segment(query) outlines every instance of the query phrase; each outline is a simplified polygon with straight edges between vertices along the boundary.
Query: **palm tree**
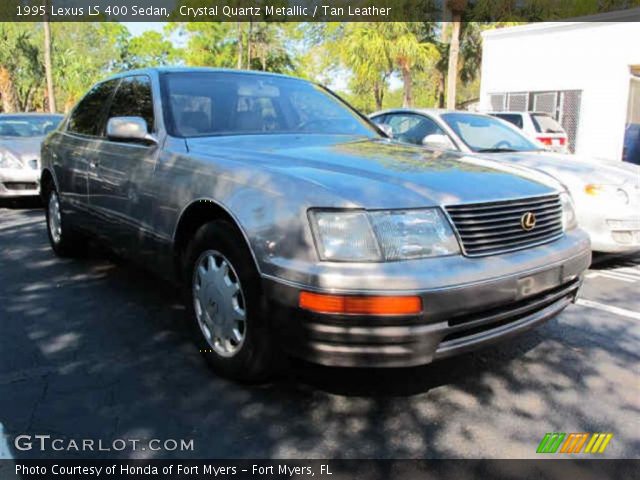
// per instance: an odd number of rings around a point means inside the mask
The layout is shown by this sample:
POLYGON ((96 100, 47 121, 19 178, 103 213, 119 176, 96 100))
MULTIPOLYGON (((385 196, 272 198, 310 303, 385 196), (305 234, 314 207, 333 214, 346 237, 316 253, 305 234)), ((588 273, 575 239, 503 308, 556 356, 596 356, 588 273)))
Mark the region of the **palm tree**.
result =
POLYGON ((356 83, 368 82, 374 93, 377 107, 381 107, 386 83, 388 78, 395 69, 400 73, 403 83, 403 106, 412 106, 413 100, 412 90, 413 80, 413 71, 424 64, 437 53, 432 44, 419 41, 417 25, 409 22, 352 23, 335 47, 343 62, 352 72, 356 78, 356 83))
POLYGON ((458 73, 458 62, 459 52, 460 32, 462 20, 462 15, 466 7, 466 0, 448 0, 447 5, 452 15, 452 29, 449 50, 449 57, 447 81, 447 108, 451 109, 455 109, 456 103, 456 88, 458 73))
POLYGON ((387 81, 393 70, 393 64, 388 51, 387 40, 380 28, 382 24, 376 23, 369 23, 365 24, 351 24, 351 30, 347 35, 345 45, 340 45, 339 51, 345 64, 351 69, 353 76, 352 82, 356 90, 367 91, 372 89, 377 109, 381 109, 387 81))
POLYGON ((49 21, 48 8, 48 1, 45 1, 45 13, 43 17, 44 37, 44 62, 47 92, 47 104, 51 113, 56 113, 56 105, 53 81, 51 50, 51 33, 49 21))

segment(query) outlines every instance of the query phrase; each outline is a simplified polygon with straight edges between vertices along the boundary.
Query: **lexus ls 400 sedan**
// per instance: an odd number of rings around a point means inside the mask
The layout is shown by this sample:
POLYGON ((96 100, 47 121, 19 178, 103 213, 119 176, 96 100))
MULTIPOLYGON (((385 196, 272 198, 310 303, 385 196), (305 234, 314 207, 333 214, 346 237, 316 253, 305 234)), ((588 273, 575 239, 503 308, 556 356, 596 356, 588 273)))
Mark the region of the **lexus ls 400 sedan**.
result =
POLYGON ((98 237, 126 257, 182 285, 198 348, 217 372, 237 379, 254 380, 265 377, 276 353, 283 351, 326 365, 384 367, 419 365, 517 334, 556 315, 574 300, 590 258, 589 239, 576 225, 571 199, 556 181, 536 172, 453 153, 430 153, 421 148, 395 144, 365 118, 323 87, 298 79, 270 74, 204 69, 150 69, 122 74, 94 86, 72 111, 62 127, 46 139, 43 148, 42 182, 50 243, 58 255, 76 255, 89 237, 98 237))
POLYGON ((63 119, 63 115, 27 113, 29 114, 0 114, 0 198, 13 198, 35 196, 39 196, 40 160, 40 153, 41 143, 45 135, 54 129, 63 119))
POLYGON ((579 224, 590 236, 593 250, 603 252, 631 252, 640 250, 640 166, 622 162, 598 161, 574 155, 567 155, 548 151, 532 141, 511 124, 492 116, 467 112, 427 109, 397 109, 371 114, 373 121, 382 125, 399 141, 423 146, 429 149, 475 154, 514 166, 528 167, 551 175, 563 184, 569 191, 575 204, 579 224))

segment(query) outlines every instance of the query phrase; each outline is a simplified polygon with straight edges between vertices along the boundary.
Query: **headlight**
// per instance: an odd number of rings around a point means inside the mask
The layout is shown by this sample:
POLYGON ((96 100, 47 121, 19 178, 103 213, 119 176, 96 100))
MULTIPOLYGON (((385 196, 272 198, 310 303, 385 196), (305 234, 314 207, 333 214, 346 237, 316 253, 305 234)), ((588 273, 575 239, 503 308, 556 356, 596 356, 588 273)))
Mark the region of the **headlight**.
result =
POLYGON ((416 210, 364 211, 327 211, 315 210, 310 212, 311 223, 319 255, 322 260, 341 261, 393 261, 456 254, 460 251, 458 243, 449 224, 441 211, 436 208, 416 210))
POLYGON ((0 151, 0 168, 9 169, 21 169, 23 166, 21 162, 12 154, 6 151, 0 151))
POLYGON ((585 187, 585 193, 590 196, 612 199, 621 204, 625 205, 629 203, 630 198, 627 192, 622 188, 614 185, 592 184, 587 184, 585 187))
POLYGON ((576 228, 578 224, 574 206, 573 201, 571 197, 568 193, 562 193, 560 196, 562 207, 562 218, 563 230, 566 231, 576 228))

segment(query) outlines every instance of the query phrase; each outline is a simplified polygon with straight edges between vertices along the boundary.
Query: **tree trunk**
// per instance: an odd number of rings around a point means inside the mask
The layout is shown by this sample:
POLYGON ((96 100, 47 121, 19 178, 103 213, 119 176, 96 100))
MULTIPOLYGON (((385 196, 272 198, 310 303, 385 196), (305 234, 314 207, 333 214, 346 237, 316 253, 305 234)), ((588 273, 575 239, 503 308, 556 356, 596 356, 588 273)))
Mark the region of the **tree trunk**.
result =
POLYGON ((438 72, 438 78, 437 93, 436 97, 437 99, 437 108, 445 108, 445 76, 443 72, 438 72))
POLYGON ((381 110, 382 108, 383 101, 384 95, 384 85, 381 85, 380 82, 375 82, 374 89, 374 94, 376 106, 376 110, 381 110))
POLYGON ((247 69, 251 70, 251 65, 252 45, 252 28, 253 26, 251 21, 249 21, 248 31, 247 38, 247 69))
MULTIPOLYGON (((48 15, 49 14, 44 14, 44 61, 46 81, 47 91, 47 101, 49 112, 54 113, 56 112, 56 105, 53 81, 52 64, 51 32, 48 15)), ((45 10, 47 7, 47 2, 45 2, 45 10)))
POLYGON ((403 86, 404 84, 403 93, 403 107, 411 107, 413 103, 412 90, 412 77, 410 69, 408 66, 404 65, 401 69, 402 70, 403 86))
POLYGON ((238 46, 237 67, 238 69, 242 69, 243 59, 243 43, 242 26, 241 22, 237 22, 237 32, 238 38, 237 36, 238 46))
POLYGON ((456 103, 456 91, 458 71, 459 43, 461 20, 461 12, 453 12, 453 17, 451 37, 450 41, 449 58, 447 80, 447 109, 455 109, 456 103))
POLYGON ((17 99, 17 93, 12 78, 11 74, 7 68, 0 66, 0 97, 2 101, 3 112, 8 113, 12 113, 17 111, 18 102, 17 99))

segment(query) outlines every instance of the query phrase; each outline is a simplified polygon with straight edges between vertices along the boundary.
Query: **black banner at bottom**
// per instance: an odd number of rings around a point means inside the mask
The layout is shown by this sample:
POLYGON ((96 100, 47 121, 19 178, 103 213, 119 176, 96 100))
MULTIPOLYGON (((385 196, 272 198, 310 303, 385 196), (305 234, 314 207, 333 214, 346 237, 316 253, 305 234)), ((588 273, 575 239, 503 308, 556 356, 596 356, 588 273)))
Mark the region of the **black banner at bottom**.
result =
POLYGON ((640 460, 549 459, 533 460, 247 460, 72 460, 17 460, 0 460, 0 480, 19 479, 41 480, 46 479, 163 479, 167 478, 194 479, 280 480, 287 479, 326 479, 335 480, 352 479, 375 480, 381 479, 426 480, 453 479, 457 480, 488 479, 538 480, 543 479, 574 480, 603 480, 608 479, 631 480, 640 478, 640 460))

